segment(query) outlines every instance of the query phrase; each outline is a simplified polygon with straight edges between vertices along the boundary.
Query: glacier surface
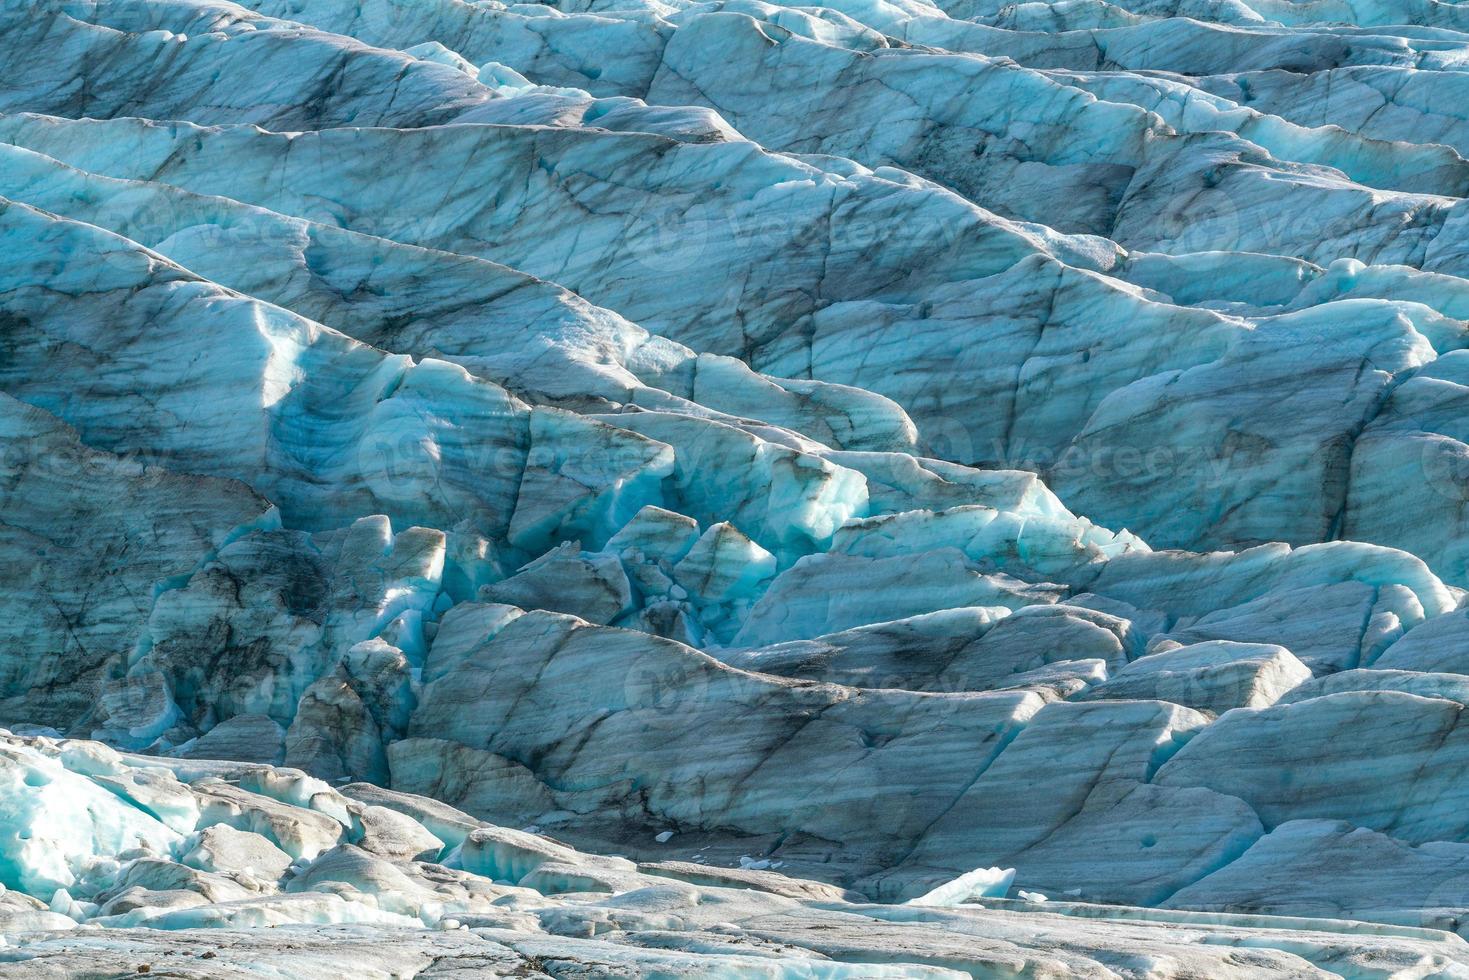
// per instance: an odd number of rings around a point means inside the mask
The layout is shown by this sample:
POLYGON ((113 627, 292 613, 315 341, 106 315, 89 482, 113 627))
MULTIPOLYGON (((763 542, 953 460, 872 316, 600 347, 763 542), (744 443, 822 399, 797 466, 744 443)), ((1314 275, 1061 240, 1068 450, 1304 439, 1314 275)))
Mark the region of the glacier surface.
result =
POLYGON ((0 10, 0 976, 731 977, 1469 977, 1469 497, 1469 4, 1429 0, 556 0, 9 0, 0 10))

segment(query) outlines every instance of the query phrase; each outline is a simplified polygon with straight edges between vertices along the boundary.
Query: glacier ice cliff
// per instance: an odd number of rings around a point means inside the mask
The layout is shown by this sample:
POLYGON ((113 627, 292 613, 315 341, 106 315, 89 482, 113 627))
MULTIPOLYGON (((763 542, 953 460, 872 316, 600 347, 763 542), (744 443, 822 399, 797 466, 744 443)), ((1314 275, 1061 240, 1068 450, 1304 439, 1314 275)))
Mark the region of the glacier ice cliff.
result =
POLYGON ((1469 417, 1469 4, 1430 0, 556 0, 8 0, 0 11, 0 976, 976 976, 1469 978, 1469 417))

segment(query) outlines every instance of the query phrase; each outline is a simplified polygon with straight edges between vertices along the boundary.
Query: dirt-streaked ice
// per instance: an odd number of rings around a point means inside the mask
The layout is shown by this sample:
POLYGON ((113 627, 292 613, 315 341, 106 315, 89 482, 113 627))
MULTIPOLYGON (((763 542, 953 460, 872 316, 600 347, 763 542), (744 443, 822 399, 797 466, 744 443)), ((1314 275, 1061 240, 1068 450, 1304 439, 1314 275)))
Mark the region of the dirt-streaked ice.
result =
POLYGON ((730 976, 1469 977, 1469 606, 1469 74, 1469 6, 1432 0, 835 0, 820 6, 761 0, 38 0, 0 4, 0 746, 0 971, 7 976, 730 976))

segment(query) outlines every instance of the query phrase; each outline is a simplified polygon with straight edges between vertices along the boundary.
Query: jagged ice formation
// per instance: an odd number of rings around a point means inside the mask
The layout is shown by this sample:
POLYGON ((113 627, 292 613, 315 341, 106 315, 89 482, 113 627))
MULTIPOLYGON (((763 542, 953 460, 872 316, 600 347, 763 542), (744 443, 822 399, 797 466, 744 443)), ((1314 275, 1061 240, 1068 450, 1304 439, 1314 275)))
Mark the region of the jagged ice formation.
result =
POLYGON ((377 976, 1469 977, 1469 305, 1469 4, 1430 0, 835 0, 825 5, 695 0, 9 0, 0 4, 0 976, 377 976))

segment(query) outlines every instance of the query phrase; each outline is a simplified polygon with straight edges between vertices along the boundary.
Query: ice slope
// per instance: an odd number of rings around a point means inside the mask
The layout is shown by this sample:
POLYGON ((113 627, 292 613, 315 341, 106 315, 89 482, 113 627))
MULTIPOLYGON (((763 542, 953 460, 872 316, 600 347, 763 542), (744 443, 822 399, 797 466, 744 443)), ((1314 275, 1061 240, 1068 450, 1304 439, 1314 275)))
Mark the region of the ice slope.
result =
POLYGON ((1138 909, 1057 904, 1044 915, 1013 911, 1002 895, 978 905, 876 906, 838 888, 756 867, 725 869, 659 857, 641 861, 587 854, 542 834, 487 823, 439 802, 359 782, 335 789, 298 771, 253 764, 168 762, 118 754, 97 743, 16 736, 0 735, 0 825, 43 853, 39 859, 7 848, 0 865, 1 970, 13 977, 166 972, 213 977, 308 975, 337 978, 444 975, 802 977, 807 978, 962 977, 1020 970, 1038 975, 1128 975, 1141 968, 1161 977, 1328 977, 1350 963, 1358 976, 1381 976, 1407 961, 1464 969, 1469 949, 1458 937, 1419 928, 1374 927, 1340 920, 1225 915, 1173 923, 1138 909))
POLYGON ((19 977, 184 962, 205 975, 429 975, 448 970, 555 975, 1465 976, 1464 707, 1469 695, 1468 263, 1460 95, 1469 42, 1460 5, 1433 2, 841 0, 823 8, 740 0, 572 0, 555 6, 448 0, 44 0, 0 7, 0 612, 0 722, 21 733, 0 739, 0 962, 19 977), (1013 874, 1014 897, 948 898, 1013 874))
MULTIPOLYGON (((624 308, 677 341, 747 358, 779 377, 806 373, 845 385, 872 388, 907 408, 928 444, 959 460, 1050 464, 1057 482, 1111 468, 1110 447, 1095 447, 1083 427, 1109 396, 1125 419, 1150 388, 1182 369, 1219 377, 1186 396, 1182 410, 1198 416, 1209 410, 1210 388, 1261 359, 1295 374, 1292 347, 1341 321, 1325 306, 1261 323, 1163 303, 1094 270, 1115 263, 1115 250, 996 219, 929 185, 900 183, 861 174, 846 178, 777 157, 752 156, 748 144, 680 145, 641 135, 607 136, 586 131, 464 126, 423 130, 331 130, 288 139, 245 129, 169 132, 128 122, 72 125, 30 117, 10 117, 11 139, 131 178, 148 171, 206 193, 230 190, 263 206, 303 212, 438 249, 459 248, 552 275, 606 305, 624 308), (373 158, 414 148, 504 161, 503 175, 525 166, 540 176, 497 190, 479 181, 455 189, 455 212, 427 226, 407 213, 370 211, 370 194, 321 207, 327 184, 351 187, 360 180, 377 195, 403 178, 369 168, 373 158), (721 185, 694 210, 711 209, 706 219, 677 214, 674 229, 694 225, 700 253, 697 266, 661 262, 652 248, 671 230, 652 227, 655 183, 682 202, 703 179, 721 185), (916 228, 910 241, 886 241, 875 263, 867 260, 875 232, 904 201, 933 210, 934 228, 916 228), (694 320, 673 310, 675 284, 716 293, 742 311, 739 325, 717 316, 718 302, 694 320), (784 195, 814 199, 815 212, 759 235, 760 211, 784 195), (127 163, 89 160, 86 132, 138 147, 127 163), (894 374, 869 353, 871 343, 921 352, 915 371, 894 374), (568 253, 539 232, 567 219, 576 209, 579 247, 568 253), (617 145, 623 162, 609 183, 585 183, 608 162, 592 143, 617 145), (963 347, 961 337, 977 330, 1000 334, 984 353, 963 347), (239 169, 257 153, 261 159, 258 193, 239 169), (325 151, 342 164, 340 174, 305 165, 325 151), (279 167, 300 168, 302 188, 276 180, 279 167), (997 308, 974 308, 974 289, 996 293, 997 308), (228 155, 236 169, 229 181, 218 175, 215 160, 228 155), (1117 330, 1097 310, 1128 311, 1117 330), (747 182, 762 188, 748 201, 734 187, 747 182), (930 376, 941 371, 960 386, 934 386, 930 376), (803 244, 813 229, 821 233, 815 255, 803 244), (667 285, 652 293, 632 287, 643 280, 667 285)), ((1177 528, 1134 506, 1138 496, 1089 481, 1107 500, 1091 509, 1169 545, 1250 544, 1270 540, 1319 541, 1341 510, 1340 490, 1327 474, 1340 468, 1362 419, 1306 385, 1300 414, 1308 438, 1256 441, 1255 434, 1277 428, 1266 370, 1259 387, 1232 395, 1244 414, 1239 438, 1260 449, 1232 463, 1267 484, 1292 471, 1308 499, 1276 506, 1246 482, 1224 507, 1240 516, 1218 528, 1208 513, 1168 510, 1177 528)), ((1462 343, 1463 327, 1424 305, 1394 300, 1369 304, 1362 319, 1379 319, 1343 351, 1344 371, 1366 356, 1378 370, 1353 377, 1364 410, 1413 365, 1462 343)), ((1216 432, 1170 425, 1149 470, 1209 478, 1221 450, 1216 432)), ((1117 441, 1129 458, 1154 434, 1123 429, 1117 441)), ((1396 543, 1388 530, 1360 535, 1396 543)))
MULTIPOLYGON (((107 656, 133 654, 158 594, 183 582, 235 538, 279 525, 279 511, 241 483, 166 471, 140 454, 118 455, 84 445, 75 431, 44 411, 5 395, 0 397, 4 452, 3 525, 7 639, 2 688, 8 713, 61 723, 87 713, 107 656), (124 512, 116 508, 119 499, 129 502, 124 512)), ((7 333, 25 329, 22 321, 7 321, 7 333)))

